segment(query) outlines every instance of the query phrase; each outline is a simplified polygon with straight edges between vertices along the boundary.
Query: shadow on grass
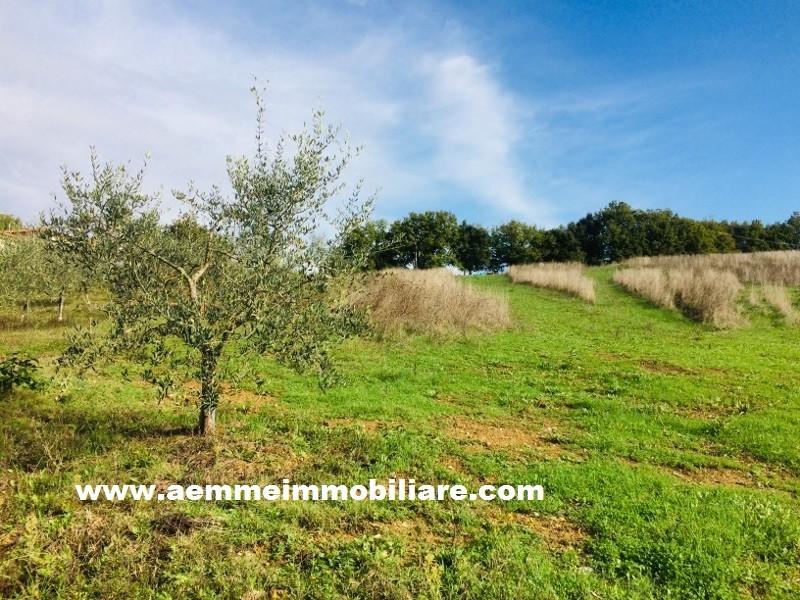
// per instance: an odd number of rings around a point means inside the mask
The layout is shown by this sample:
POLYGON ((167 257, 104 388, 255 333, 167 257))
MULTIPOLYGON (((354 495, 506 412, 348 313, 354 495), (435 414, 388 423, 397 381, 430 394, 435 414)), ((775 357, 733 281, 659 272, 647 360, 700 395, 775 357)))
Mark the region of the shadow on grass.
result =
POLYGON ((91 406, 71 407, 44 400, 33 392, 18 391, 5 400, 5 417, 0 423, 0 466, 29 472, 41 469, 59 469, 71 462, 87 456, 97 456, 134 440, 166 440, 197 435, 194 412, 168 412, 154 408, 147 410, 121 410, 110 407, 91 406))

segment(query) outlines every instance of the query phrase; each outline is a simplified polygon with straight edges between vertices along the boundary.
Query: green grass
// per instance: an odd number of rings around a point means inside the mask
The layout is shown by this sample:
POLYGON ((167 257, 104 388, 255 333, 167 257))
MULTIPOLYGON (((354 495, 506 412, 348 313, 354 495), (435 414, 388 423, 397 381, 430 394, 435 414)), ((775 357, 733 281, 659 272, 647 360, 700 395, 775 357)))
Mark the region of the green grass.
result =
MULTIPOLYGON (((220 435, 210 440, 191 435, 196 416, 191 402, 179 396, 157 405, 153 389, 123 378, 118 366, 38 392, 17 391, 3 401, 4 417, 0 430, 0 595, 34 598, 292 598, 795 598, 800 596, 800 342, 800 329, 783 326, 772 313, 752 311, 747 327, 720 332, 630 296, 610 283, 610 269, 589 269, 598 282, 596 305, 551 291, 510 284, 503 276, 475 277, 474 284, 508 291, 516 321, 513 330, 493 335, 431 339, 420 336, 349 342, 339 355, 346 384, 322 394, 312 377, 293 375, 266 360, 245 365, 232 354, 226 371, 231 390, 220 412, 220 435), (104 503, 80 504, 74 496, 73 483, 162 482, 200 483, 273 482, 287 476, 298 482, 358 483, 394 475, 415 477, 417 481, 541 483, 547 496, 541 503, 104 503)), ((63 329, 45 327, 0 332, 0 352, 29 350, 49 365, 63 343, 63 329)))

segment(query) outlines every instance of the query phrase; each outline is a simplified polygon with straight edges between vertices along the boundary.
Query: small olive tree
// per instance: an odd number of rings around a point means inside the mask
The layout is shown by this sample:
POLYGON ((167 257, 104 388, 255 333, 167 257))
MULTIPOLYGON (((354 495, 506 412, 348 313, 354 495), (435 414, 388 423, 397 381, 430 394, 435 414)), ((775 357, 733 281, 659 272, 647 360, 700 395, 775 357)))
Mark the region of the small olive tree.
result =
POLYGON ((0 246, 0 305, 22 306, 22 320, 26 321, 30 317, 32 304, 42 302, 54 303, 56 309, 56 320, 61 323, 64 318, 64 309, 67 295, 76 289, 80 278, 74 267, 63 255, 51 248, 46 242, 36 235, 28 235, 21 237, 6 239, 0 246))
POLYGON ((358 330, 363 321, 347 300, 346 284, 360 267, 360 257, 342 251, 342 241, 368 218, 372 200, 359 200, 359 185, 340 202, 334 201, 346 191, 341 178, 353 152, 337 128, 323 125, 323 114, 315 113, 312 125, 296 135, 282 137, 271 152, 263 141, 263 102, 256 91, 257 111, 256 149, 254 158, 229 158, 227 167, 233 195, 227 199, 216 187, 206 194, 195 189, 174 195, 187 209, 183 217, 170 224, 163 224, 156 199, 142 191, 142 171, 130 175, 124 166, 100 165, 92 151, 90 179, 65 170, 62 182, 67 201, 44 222, 49 239, 107 287, 110 299, 105 308, 113 325, 104 337, 85 331, 74 336, 68 355, 88 362, 100 355, 126 351, 164 363, 178 355, 196 370, 200 383, 199 431, 213 434, 220 395, 217 373, 221 354, 228 345, 236 344, 237 351, 268 354, 296 369, 316 368, 324 382, 331 370, 329 352, 333 344, 358 330), (330 216, 330 204, 339 204, 336 216, 330 216))

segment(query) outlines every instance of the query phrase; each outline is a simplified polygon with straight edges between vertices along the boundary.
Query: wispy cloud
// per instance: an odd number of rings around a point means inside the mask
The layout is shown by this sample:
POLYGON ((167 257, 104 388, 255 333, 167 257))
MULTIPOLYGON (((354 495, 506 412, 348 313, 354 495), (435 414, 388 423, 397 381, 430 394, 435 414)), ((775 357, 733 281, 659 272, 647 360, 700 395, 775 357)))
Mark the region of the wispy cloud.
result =
POLYGON ((386 31, 333 32, 336 50, 298 52, 281 43, 283 34, 264 23, 264 41, 238 39, 234 33, 173 12, 138 3, 86 3, 42 7, 0 5, 0 52, 5 66, 0 77, 0 117, 5 125, 0 141, 0 209, 32 217, 50 203, 49 195, 58 190, 58 165, 85 166, 88 145, 95 145, 102 156, 114 160, 138 159, 148 151, 153 155, 148 180, 170 188, 183 187, 191 178, 201 185, 224 182, 224 156, 251 150, 253 104, 247 92, 254 74, 269 80, 267 101, 270 132, 294 128, 309 117, 311 108, 320 105, 350 130, 353 140, 367 148, 354 173, 366 179, 367 188, 382 188, 379 211, 396 216, 410 209, 457 208, 450 203, 459 196, 532 219, 545 217, 547 206, 528 197, 521 170, 513 161, 518 103, 469 46, 445 41, 441 47, 397 29, 386 31))
POLYGON ((547 208, 542 202, 534 200, 525 185, 522 168, 515 164, 515 147, 519 140, 524 113, 515 98, 498 83, 487 66, 469 54, 458 54, 423 61, 422 71, 428 77, 426 110, 423 114, 424 129, 435 140, 436 152, 431 175, 453 182, 465 193, 488 201, 513 216, 542 220, 547 217, 547 208))

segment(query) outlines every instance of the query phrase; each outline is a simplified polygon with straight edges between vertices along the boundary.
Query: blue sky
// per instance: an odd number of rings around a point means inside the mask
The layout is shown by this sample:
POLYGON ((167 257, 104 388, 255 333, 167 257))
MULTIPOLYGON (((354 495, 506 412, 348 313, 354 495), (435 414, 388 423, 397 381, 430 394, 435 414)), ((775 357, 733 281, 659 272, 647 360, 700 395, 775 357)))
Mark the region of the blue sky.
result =
POLYGON ((165 206, 171 206, 169 189, 184 188, 190 179, 202 186, 225 183, 224 158, 252 150, 253 104, 248 92, 254 74, 267 85, 269 133, 295 130, 320 105, 365 148, 350 177, 364 177, 366 190, 379 190, 375 216, 391 219, 424 209, 450 209, 461 218, 490 225, 517 218, 545 226, 568 222, 618 199, 643 208, 668 208, 696 218, 783 220, 800 207, 800 5, 796 2, 435 2, 344 2, 141 2, 1 3, 0 14, 0 210, 32 219, 49 206, 58 190, 59 164, 85 170, 89 144, 106 160, 138 162, 149 151, 148 186, 163 190, 165 206))

